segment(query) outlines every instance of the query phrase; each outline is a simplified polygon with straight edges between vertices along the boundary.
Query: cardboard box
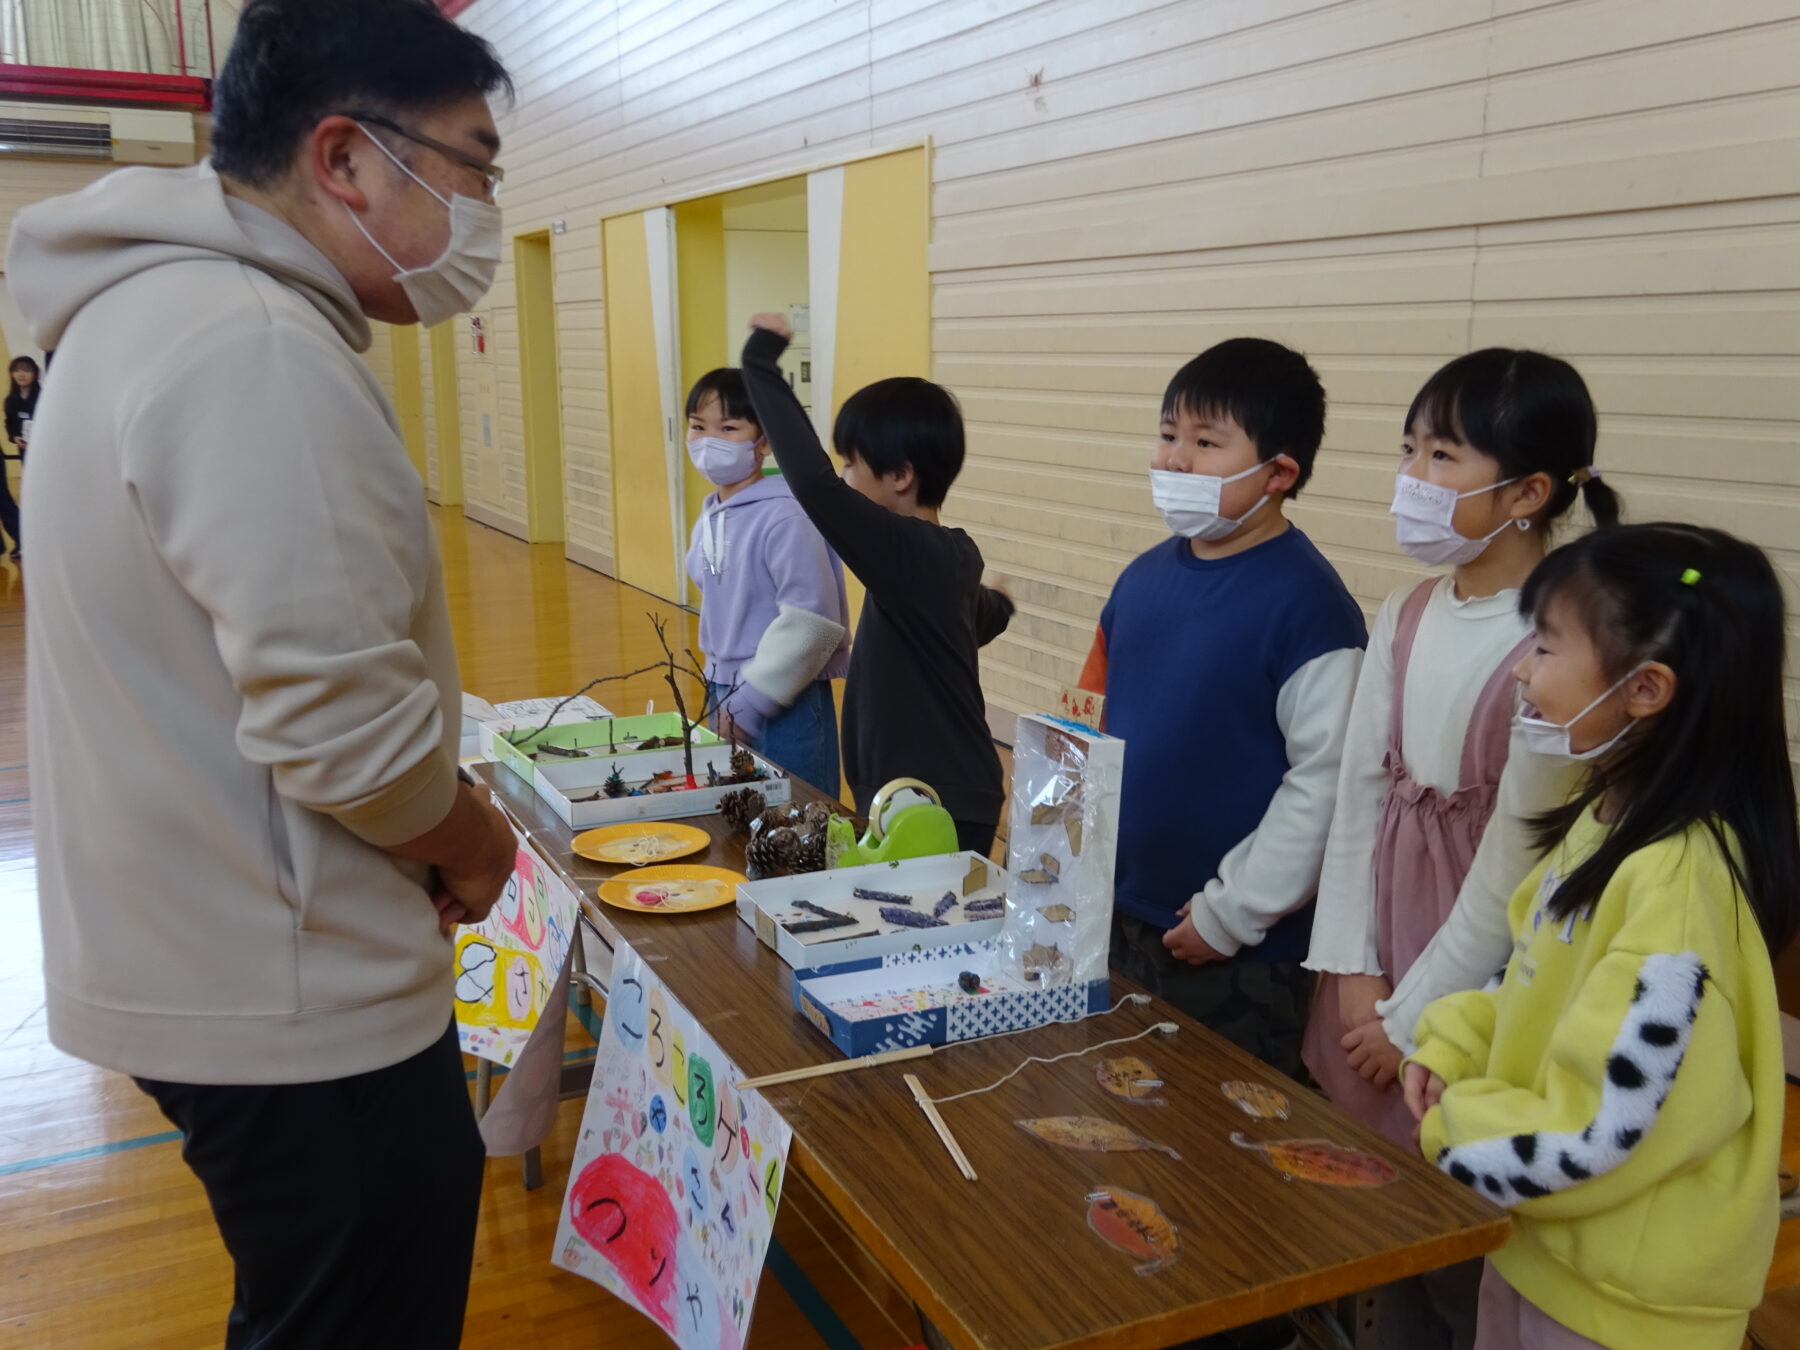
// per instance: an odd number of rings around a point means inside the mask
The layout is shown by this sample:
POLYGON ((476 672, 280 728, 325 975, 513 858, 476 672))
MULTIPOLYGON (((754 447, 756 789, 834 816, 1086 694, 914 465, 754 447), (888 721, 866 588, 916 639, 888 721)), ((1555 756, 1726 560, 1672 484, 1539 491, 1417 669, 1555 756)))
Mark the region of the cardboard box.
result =
POLYGON ((695 747, 693 754, 695 776, 702 786, 697 789, 583 801, 572 800, 599 794, 616 764, 628 781, 636 784, 667 771, 678 781, 685 777, 684 752, 679 748, 624 756, 577 760, 534 766, 533 783, 538 793, 571 829, 583 830, 603 825, 640 820, 673 820, 716 813, 723 796, 747 786, 761 793, 771 806, 791 799, 791 781, 779 767, 757 755, 752 757, 767 777, 754 782, 707 787, 708 770, 713 767, 722 776, 729 772, 730 747, 722 744, 695 747))
POLYGON ((1005 973, 996 940, 891 955, 868 962, 795 970, 793 1005, 842 1052, 853 1057, 927 1044, 939 1045, 1084 1018, 1109 1009, 1109 978, 1045 988, 1014 980, 1005 973), (967 971, 980 977, 979 991, 971 995, 960 988, 959 977, 967 971))
MULTIPOLYGON (((538 758, 534 752, 545 746, 590 752, 588 758, 614 760, 659 751, 636 749, 637 743, 654 738, 680 737, 684 728, 680 715, 672 712, 630 717, 560 722, 515 742, 508 737, 541 726, 543 714, 531 719, 509 718, 482 725, 482 749, 486 757, 509 767, 520 776, 534 782, 536 769, 563 763, 586 762, 568 757, 538 758)), ((704 726, 693 728, 694 746, 724 746, 725 741, 704 726)))
POLYGON ((957 853, 750 882, 737 888, 738 917, 755 929, 760 940, 795 968, 839 967, 899 953, 965 944, 998 935, 1003 925, 1004 905, 987 918, 969 919, 965 907, 970 901, 1004 900, 1014 883, 1005 869, 972 853, 957 853), (884 902, 854 898, 858 888, 911 896, 913 905, 900 907, 929 916, 943 896, 953 895, 958 902, 943 914, 943 926, 915 928, 884 921, 879 914, 884 902), (793 907, 801 899, 856 918, 858 925, 806 933, 791 932, 787 924, 815 921, 819 916, 793 907))

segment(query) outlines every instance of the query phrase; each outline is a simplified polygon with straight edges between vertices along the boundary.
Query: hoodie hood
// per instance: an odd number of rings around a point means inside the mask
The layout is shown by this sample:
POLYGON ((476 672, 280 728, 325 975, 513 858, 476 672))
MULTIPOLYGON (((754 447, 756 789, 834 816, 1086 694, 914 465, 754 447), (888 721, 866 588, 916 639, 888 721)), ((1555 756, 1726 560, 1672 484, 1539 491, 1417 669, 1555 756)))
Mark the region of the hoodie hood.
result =
POLYGON ((69 323, 86 304, 115 285, 160 265, 213 258, 256 267, 306 297, 356 352, 366 351, 372 339, 369 324, 348 284, 331 263, 295 229, 260 208, 226 194, 209 162, 186 169, 127 168, 109 175, 84 190, 27 207, 16 216, 6 260, 6 277, 36 345, 48 351, 57 347, 69 323))

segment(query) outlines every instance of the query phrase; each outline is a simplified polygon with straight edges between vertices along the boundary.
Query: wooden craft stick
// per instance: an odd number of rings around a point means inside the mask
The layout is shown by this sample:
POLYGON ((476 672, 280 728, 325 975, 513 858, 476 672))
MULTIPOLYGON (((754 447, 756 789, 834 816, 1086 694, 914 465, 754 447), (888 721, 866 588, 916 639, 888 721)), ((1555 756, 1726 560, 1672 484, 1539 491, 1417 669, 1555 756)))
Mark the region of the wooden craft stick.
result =
POLYGON ((739 1090, 767 1087, 873 1067, 889 1063, 927 1057, 934 1052, 929 1044, 786 1071, 738 1081, 735 1085, 739 1090))
POLYGON ((908 1073, 902 1077, 965 1178, 972 1182, 977 1180, 977 1176, 963 1150, 941 1116, 936 1105, 926 1093, 916 1075, 908 1073))

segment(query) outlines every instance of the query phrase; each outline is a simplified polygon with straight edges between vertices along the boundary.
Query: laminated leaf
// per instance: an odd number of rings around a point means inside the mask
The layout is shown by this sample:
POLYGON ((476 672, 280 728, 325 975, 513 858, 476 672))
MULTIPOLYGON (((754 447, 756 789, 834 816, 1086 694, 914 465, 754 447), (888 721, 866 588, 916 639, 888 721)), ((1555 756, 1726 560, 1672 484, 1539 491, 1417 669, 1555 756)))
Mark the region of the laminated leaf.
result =
POLYGON ((1031 885, 1055 885, 1058 881, 1058 876, 1054 873, 1044 869, 1029 869, 1018 874, 1018 878, 1021 882, 1031 885))
POLYGON ((1159 1151, 1179 1160, 1180 1155, 1173 1149, 1145 1138, 1126 1127, 1097 1117, 1065 1116, 1016 1120, 1016 1125, 1046 1142, 1071 1150, 1099 1152, 1159 1151))
POLYGON ((1232 1142, 1239 1147, 1264 1152, 1272 1166, 1289 1178, 1309 1181, 1330 1186, 1368 1188, 1383 1186, 1395 1180, 1397 1172, 1390 1163, 1372 1154, 1319 1139, 1258 1142, 1234 1132, 1232 1142))
POLYGON ((1064 819, 1064 827, 1070 843, 1071 852, 1072 856, 1079 856, 1082 850, 1083 836, 1083 823, 1080 817, 1072 815, 1064 819))
POLYGON ((1221 1092, 1248 1115, 1262 1119, 1286 1120, 1289 1115, 1289 1100, 1285 1094, 1264 1084, 1240 1080, 1220 1083, 1221 1092))
POLYGON ((1061 804, 1045 804, 1034 806, 1031 811, 1031 823, 1035 826, 1041 826, 1051 824, 1062 818, 1065 807, 1061 804))
POLYGON ((1075 912, 1071 907, 1065 904, 1054 904, 1040 907, 1038 911, 1049 921, 1053 923, 1066 923, 1073 920, 1075 912))
POLYGON ((1156 1203, 1141 1195, 1112 1186, 1103 1186, 1088 1195, 1088 1225, 1103 1240, 1143 1262, 1137 1269, 1138 1275, 1150 1275, 1166 1269, 1174 1263, 1179 1251, 1178 1231, 1156 1203))
POLYGON ((1053 876, 1060 878, 1061 868, 1061 861, 1049 853, 1043 853, 1040 859, 1043 869, 1053 876))
POLYGON ((1102 1061, 1096 1068, 1096 1080, 1100 1087, 1114 1097, 1140 1105, 1165 1105, 1159 1091, 1163 1084, 1153 1068, 1142 1059, 1132 1056, 1102 1061))

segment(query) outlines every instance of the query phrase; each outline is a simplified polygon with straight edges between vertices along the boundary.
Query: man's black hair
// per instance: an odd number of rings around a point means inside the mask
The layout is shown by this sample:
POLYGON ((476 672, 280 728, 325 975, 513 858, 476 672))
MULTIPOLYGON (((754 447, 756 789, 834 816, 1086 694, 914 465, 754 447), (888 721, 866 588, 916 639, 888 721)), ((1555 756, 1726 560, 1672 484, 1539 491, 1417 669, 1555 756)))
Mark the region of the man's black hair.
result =
POLYGON ((843 405, 833 427, 833 445, 843 459, 860 458, 877 476, 888 477, 910 466, 915 473, 918 505, 934 509, 941 505, 964 464, 965 434, 960 408, 952 395, 939 385, 918 377, 897 377, 878 381, 854 393, 843 405))
POLYGON ((510 77, 489 43, 447 19, 432 0, 251 0, 243 8, 234 42, 214 85, 212 161, 220 173, 254 187, 269 187, 286 173, 300 144, 322 118, 355 109, 404 119, 408 112, 437 108, 469 96, 513 92, 510 77))
POLYGON ((1299 466, 1299 476, 1287 495, 1295 496, 1310 478, 1324 434, 1326 395, 1320 379, 1303 355, 1273 341, 1256 338, 1234 338, 1215 345, 1181 367, 1165 391, 1161 416, 1166 422, 1183 413, 1202 418, 1230 418, 1255 442, 1259 459, 1264 462, 1285 454, 1299 466))

